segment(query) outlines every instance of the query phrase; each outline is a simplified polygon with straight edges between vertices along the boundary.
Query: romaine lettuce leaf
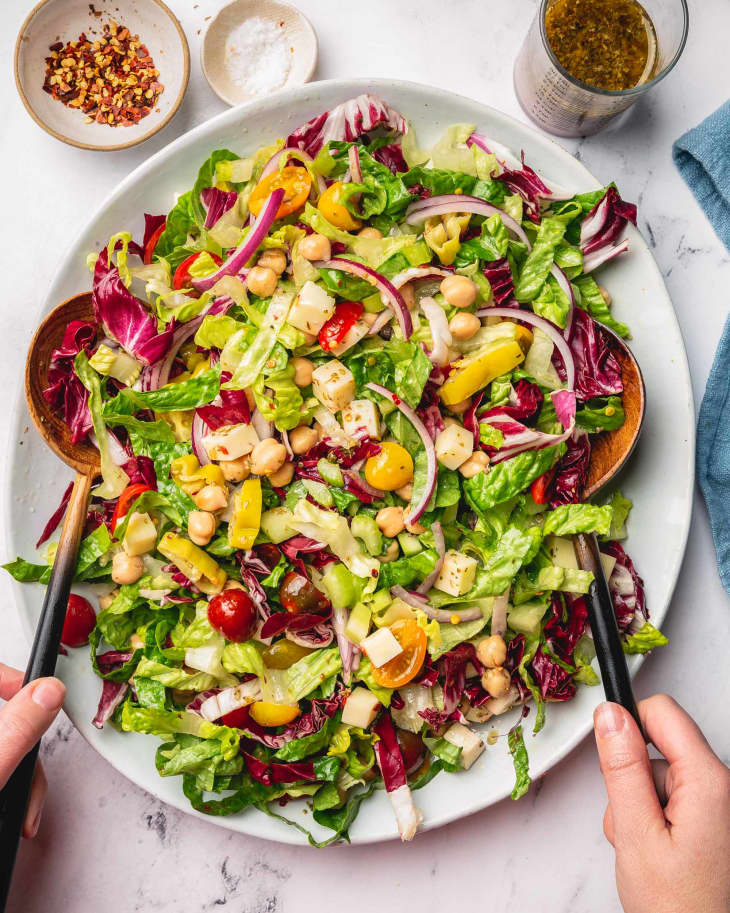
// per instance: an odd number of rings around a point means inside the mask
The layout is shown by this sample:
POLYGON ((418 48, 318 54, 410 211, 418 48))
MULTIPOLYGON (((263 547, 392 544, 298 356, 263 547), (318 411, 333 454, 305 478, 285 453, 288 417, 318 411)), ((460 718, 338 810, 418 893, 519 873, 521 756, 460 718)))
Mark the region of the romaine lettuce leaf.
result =
POLYGON ((511 756, 512 755, 516 778, 515 785, 511 793, 511 799, 516 800, 522 797, 529 789, 531 781, 529 774, 529 759, 524 742, 522 726, 517 724, 508 734, 508 745, 511 756))
POLYGON ((637 631, 627 634, 622 643, 624 652, 628 654, 644 654, 657 647, 665 645, 669 643, 668 638, 652 625, 646 621, 642 628, 637 631))
POLYGON ((562 452, 561 446, 554 446, 536 450, 523 452, 492 467, 489 473, 480 473, 462 483, 464 494, 468 504, 480 515, 497 505, 509 500, 529 486, 535 479, 550 468, 562 452))
POLYGON ((532 249, 528 255, 515 286, 515 298, 521 302, 530 302, 536 298, 547 278, 554 260, 555 251, 558 244, 564 237, 566 226, 562 219, 547 217, 543 217, 532 249))
POLYGON ((596 533, 604 536, 608 534, 611 525, 612 509, 610 505, 600 507, 589 504, 566 504, 544 514, 543 535, 565 536, 580 533, 596 533))

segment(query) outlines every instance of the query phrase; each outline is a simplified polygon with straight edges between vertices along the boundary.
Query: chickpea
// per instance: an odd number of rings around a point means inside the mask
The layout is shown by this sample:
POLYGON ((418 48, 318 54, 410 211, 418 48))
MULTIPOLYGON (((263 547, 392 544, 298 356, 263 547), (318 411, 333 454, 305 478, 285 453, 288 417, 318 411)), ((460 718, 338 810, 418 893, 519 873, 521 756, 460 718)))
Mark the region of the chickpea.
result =
POLYGON ((269 475, 278 471, 285 463, 287 454, 286 448, 272 437, 261 440, 254 448, 251 455, 251 469, 254 474, 259 475, 269 475))
POLYGON ((204 486, 198 493, 192 497, 197 507, 202 511, 212 512, 224 509, 228 503, 228 498, 227 493, 221 486, 209 484, 204 486))
POLYGON ((224 477, 228 481, 236 483, 243 481, 249 476, 251 471, 250 462, 250 457, 246 455, 235 459, 223 461, 219 464, 224 477))
POLYGON ((502 667, 504 663, 507 655, 507 650, 506 643, 503 637, 499 635, 492 635, 481 639, 476 646, 477 656, 481 663, 488 668, 502 667))
POLYGON ((464 400, 458 402, 447 406, 450 411, 455 414, 460 415, 464 413, 469 409, 472 404, 472 399, 473 398, 469 397, 464 400))
POLYGON ((378 239, 383 237, 382 233, 376 228, 366 226, 359 231, 358 234, 360 237, 367 238, 378 239))
POLYGON ((407 283, 399 289, 401 295, 409 310, 412 310, 415 306, 416 302, 415 297, 415 292, 412 283, 407 283))
POLYGON ((401 488, 395 490, 395 494, 396 494, 400 497, 406 501, 410 501, 412 497, 413 490, 413 486, 411 482, 404 484, 401 488))
POLYGON ((246 278, 246 285, 249 291, 253 294, 263 298, 272 296, 276 288, 278 280, 277 274, 271 269, 267 267, 254 266, 249 272, 246 278))
POLYGON ((331 257, 331 245, 329 239, 322 235, 317 233, 313 233, 302 239, 299 243, 297 251, 301 256, 310 261, 327 260, 331 257))
POLYGON ((406 515, 405 513, 404 518, 405 527, 408 532, 412 534, 417 535, 424 533, 427 529, 418 521, 413 522, 409 521, 407 513, 406 515))
POLYGON ((313 345, 317 340, 317 335, 301 331, 304 342, 303 345, 309 346, 313 345))
POLYGON ((472 305, 476 299, 477 293, 477 287, 475 283, 467 277, 455 274, 443 279, 440 285, 440 290, 450 305, 459 308, 466 308, 472 305))
POLYGON ((111 592, 105 595, 99 597, 98 600, 100 610, 106 610, 112 603, 118 594, 119 590, 116 589, 111 592))
POLYGON ((384 554, 379 556, 378 560, 382 563, 388 563, 396 560, 400 552, 399 546, 397 541, 393 541, 388 546, 384 554))
POLYGON ((611 306, 612 298, 608 291, 603 286, 599 284, 598 289, 606 305, 611 306))
POLYGON ((307 452, 313 446, 318 442, 318 433, 312 428, 302 425, 292 430, 289 434, 289 441, 293 453, 299 455, 307 452))
POLYGON ((376 523, 383 534, 389 538, 393 538, 403 531, 405 526, 404 521, 404 508, 393 506, 380 509, 375 517, 376 523))
POLYGON ((448 416, 443 418, 443 424, 445 429, 451 426, 455 425, 461 427, 461 423, 456 419, 450 416, 448 416))
POLYGON ((482 674, 482 685, 492 698, 496 698, 501 697, 509 691, 511 680, 510 673, 503 667, 496 667, 494 668, 489 668, 482 674))
POLYGON ((228 578, 224 586, 224 591, 233 589, 240 590, 246 590, 242 583, 234 579, 228 578))
POLYGON ((291 363, 294 367, 294 381, 297 386, 301 388, 309 386, 312 382, 312 374, 314 369, 314 365, 312 361, 304 357, 299 356, 292 359, 291 363))
POLYGON ((112 563, 112 580, 116 583, 122 585, 135 583, 143 576, 145 568, 143 560, 141 556, 129 556, 123 550, 114 555, 112 563))
POLYGON ((489 457, 482 451, 476 451, 463 463, 458 468, 460 473, 467 479, 472 478, 485 470, 489 463, 489 457))
POLYGON ((212 513, 205 511, 190 511, 188 519, 188 533, 189 537, 194 544, 201 546, 207 545, 213 537, 216 527, 216 520, 212 513))
POLYGON ((271 249, 263 252, 259 257, 257 261, 257 266, 263 268, 267 268, 271 270, 279 276, 281 276, 285 270, 287 265, 287 257, 285 251, 278 249, 271 249))
POLYGON ((272 486, 276 488, 282 488, 288 485, 292 480, 294 473, 294 466, 293 462, 285 462, 279 469, 274 472, 269 474, 269 480, 272 486))
POLYGON ((474 336, 481 327, 481 321, 475 314, 469 313, 457 313, 451 320, 449 324, 449 328, 453 338, 460 340, 467 340, 474 336))

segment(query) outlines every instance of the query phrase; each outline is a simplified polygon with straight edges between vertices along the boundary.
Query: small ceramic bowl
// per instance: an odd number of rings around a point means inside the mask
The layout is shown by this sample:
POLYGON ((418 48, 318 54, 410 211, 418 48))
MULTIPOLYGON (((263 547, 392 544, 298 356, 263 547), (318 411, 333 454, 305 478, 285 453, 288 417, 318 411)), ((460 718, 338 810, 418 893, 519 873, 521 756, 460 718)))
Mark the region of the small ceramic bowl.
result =
POLYGON ((224 101, 233 106, 279 89, 292 87, 306 83, 312 77, 317 61, 317 38, 313 28, 304 15, 295 8, 277 0, 235 0, 222 9, 208 25, 201 47, 201 62, 203 71, 213 91, 224 101), (245 22, 258 19, 270 24, 283 33, 288 69, 280 84, 256 91, 245 84, 241 85, 235 80, 228 62, 231 56, 231 36, 245 22))
POLYGON ((29 14, 19 32, 15 49, 15 79, 20 96, 28 112, 41 127, 58 139, 81 148, 107 151, 127 148, 146 140, 168 123, 180 106, 188 84, 190 65, 188 44, 178 20, 161 0, 137 0, 133 3, 121 3, 117 0, 41 0, 29 14), (111 19, 125 27, 146 46, 159 73, 158 80, 164 87, 152 112, 133 125, 113 127, 95 122, 86 123, 86 115, 78 109, 66 106, 43 89, 49 46, 57 42, 75 41, 83 31, 91 41, 101 35, 103 24, 111 19))

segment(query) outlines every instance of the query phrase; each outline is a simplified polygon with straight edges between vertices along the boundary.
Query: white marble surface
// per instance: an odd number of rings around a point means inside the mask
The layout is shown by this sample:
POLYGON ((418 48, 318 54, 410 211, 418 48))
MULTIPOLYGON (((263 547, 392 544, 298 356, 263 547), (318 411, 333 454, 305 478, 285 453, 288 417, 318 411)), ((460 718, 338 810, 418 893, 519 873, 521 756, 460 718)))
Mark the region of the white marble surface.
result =
MULTIPOLYGON (((127 781, 93 753, 63 717, 43 744, 51 791, 38 839, 22 846, 9 911, 93 913, 110 905, 121 911, 202 911, 223 906, 237 913, 299 913, 345 906, 353 913, 415 909, 428 913, 457 905, 489 904, 498 910, 605 913, 619 909, 614 885, 612 852, 601 833, 604 793, 592 740, 588 739, 516 805, 509 801, 403 846, 395 844, 324 852, 257 842, 170 810, 127 781)), ((688 45, 677 71, 615 131, 567 145, 602 181, 616 180, 626 198, 639 202, 640 228, 651 244, 675 304, 688 352, 698 406, 727 309, 728 257, 672 165, 671 142, 726 100, 730 76, 725 37, 730 29, 730 6, 723 0, 690 0, 692 20, 688 45)), ((145 145, 112 154, 86 152, 63 145, 41 131, 26 114, 11 84, 12 42, 32 0, 2 0, 0 46, 6 80, 0 136, 3 212, 0 272, 4 280, 0 308, 5 345, 0 363, 0 414, 6 414, 17 389, 38 305, 67 243, 114 184, 148 156, 181 133, 224 109, 201 77, 198 34, 222 0, 173 0, 191 45, 192 77, 184 104, 173 122, 145 145)), ((374 75, 415 80, 468 94, 522 119, 512 88, 512 62, 536 7, 530 0, 487 3, 482 0, 369 0, 365 4, 332 0, 297 0, 319 34, 320 58, 316 78, 374 75)), ((664 689, 681 701, 695 716, 727 762, 730 751, 726 729, 728 680, 721 651, 730 634, 730 605, 717 577, 706 511, 698 495, 686 559, 665 629, 672 644, 649 659, 635 681, 638 697, 664 689)), ((28 651, 7 589, 0 613, 0 660, 22 666, 28 651)), ((0 421, 0 461, 14 444, 0 421)))

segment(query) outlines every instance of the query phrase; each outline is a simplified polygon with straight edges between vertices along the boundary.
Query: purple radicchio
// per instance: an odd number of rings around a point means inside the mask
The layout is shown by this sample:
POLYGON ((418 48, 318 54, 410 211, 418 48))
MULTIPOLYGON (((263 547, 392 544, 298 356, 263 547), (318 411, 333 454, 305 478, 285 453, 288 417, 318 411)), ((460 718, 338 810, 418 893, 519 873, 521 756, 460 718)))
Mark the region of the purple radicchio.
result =
POLYGON ((70 482, 65 491, 57 508, 51 516, 44 527, 40 537, 36 544, 36 550, 46 542, 55 531, 63 518, 73 490, 74 483, 70 482))
POLYGON ((91 417, 88 407, 88 392, 74 372, 74 359, 82 349, 89 356, 94 345, 97 330, 91 321, 71 321, 66 328, 61 345, 52 352, 47 377, 48 385, 43 392, 43 396, 52 407, 62 413, 64 421, 71 431, 72 442, 76 443, 84 439, 92 427, 91 417))
POLYGON ((372 156, 375 160, 384 165, 394 174, 396 174, 408 171, 408 166, 404 158, 400 143, 394 143, 383 146, 373 152, 372 156))
POLYGON ((197 408, 197 414, 211 430, 216 430, 224 426, 239 424, 249 424, 251 420, 251 412, 244 390, 221 390, 219 395, 221 404, 204 406, 197 408))
POLYGON ((399 135, 405 134, 408 129, 407 123, 401 114, 388 106, 386 102, 372 94, 362 94, 316 116, 295 130, 287 139, 286 144, 287 148, 299 148, 314 158, 322 147, 332 140, 351 142, 376 128, 381 128, 399 135))
POLYGON ((310 711, 302 715, 282 732, 278 734, 271 733, 256 723, 253 719, 249 719, 244 728, 246 736, 268 747, 276 750, 291 741, 320 731, 325 724, 343 705, 347 692, 340 688, 330 698, 312 700, 310 711))
POLYGON ((591 447, 589 438, 587 434, 578 434, 567 441, 567 449, 565 454, 557 465, 557 469, 548 489, 548 498, 549 506, 553 509, 563 504, 576 503, 581 501, 589 470, 591 447))
POLYGON ((573 327, 570 345, 576 369, 575 388, 577 399, 581 401, 621 393, 623 389, 620 365, 612 349, 612 341, 610 335, 583 310, 577 307, 574 312, 573 327))
POLYGON ((611 542, 601 546, 602 550, 616 559, 616 564, 608 581, 618 625, 621 631, 632 631, 642 627, 649 617, 649 613, 646 604, 644 582, 638 574, 632 561, 623 548, 618 542, 611 542))
POLYGON ((207 187, 202 190, 200 195, 202 204, 206 212, 204 228, 209 229, 213 227, 223 215, 235 205, 238 197, 237 191, 226 191, 213 187, 207 187))
POLYGON ((611 184, 604 195, 585 217, 581 226, 580 241, 581 250, 586 257, 604 248, 615 244, 629 221, 636 226, 637 212, 637 205, 628 203, 622 200, 616 188, 611 184))
POLYGON ((483 268, 483 273, 490 285, 494 302, 496 306, 514 307, 519 309, 519 305, 514 298, 514 281, 507 257, 486 264, 483 268))

